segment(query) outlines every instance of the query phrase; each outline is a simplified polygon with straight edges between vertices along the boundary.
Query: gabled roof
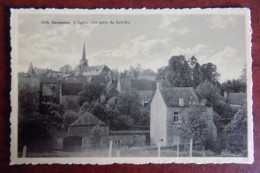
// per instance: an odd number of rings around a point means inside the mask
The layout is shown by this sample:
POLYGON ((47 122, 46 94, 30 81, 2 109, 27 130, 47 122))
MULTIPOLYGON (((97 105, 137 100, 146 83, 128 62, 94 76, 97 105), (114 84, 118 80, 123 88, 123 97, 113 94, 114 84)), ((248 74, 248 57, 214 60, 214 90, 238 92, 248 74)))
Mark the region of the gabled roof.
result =
POLYGON ((89 126, 102 125, 106 125, 105 123, 97 118, 92 114, 88 112, 86 112, 86 113, 71 124, 70 126, 89 126))
POLYGON ((182 98, 184 102, 184 106, 189 106, 190 104, 199 103, 199 101, 198 97, 194 91, 195 90, 191 87, 166 87, 160 89, 162 95, 167 107, 179 107, 179 98, 182 98))
POLYGON ((139 91, 146 90, 155 90, 154 87, 154 86, 150 80, 144 79, 132 79, 126 78, 123 78, 119 79, 120 81, 121 90, 136 89, 139 91))
POLYGON ((241 92, 242 93, 229 93, 228 96, 228 102, 229 104, 238 105, 242 105, 243 101, 246 99, 246 94, 241 92))
POLYGON ((62 84, 61 90, 62 88, 62 95, 78 95, 78 94, 83 88, 83 83, 62 83, 61 86, 62 84))
POLYGON ((99 65, 95 66, 89 66, 84 69, 83 75, 86 76, 96 76, 100 75, 103 70, 106 66, 107 65, 99 65))

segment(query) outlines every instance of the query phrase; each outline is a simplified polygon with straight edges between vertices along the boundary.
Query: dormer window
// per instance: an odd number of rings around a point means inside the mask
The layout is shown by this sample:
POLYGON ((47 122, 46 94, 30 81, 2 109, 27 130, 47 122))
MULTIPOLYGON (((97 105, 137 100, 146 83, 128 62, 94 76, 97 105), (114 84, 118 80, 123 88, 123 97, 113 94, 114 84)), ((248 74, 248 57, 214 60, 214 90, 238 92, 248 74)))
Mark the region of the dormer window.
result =
POLYGON ((179 116, 178 112, 174 112, 173 123, 179 123, 179 116))
POLYGON ((182 107, 184 106, 184 99, 183 98, 179 98, 179 106, 182 107))

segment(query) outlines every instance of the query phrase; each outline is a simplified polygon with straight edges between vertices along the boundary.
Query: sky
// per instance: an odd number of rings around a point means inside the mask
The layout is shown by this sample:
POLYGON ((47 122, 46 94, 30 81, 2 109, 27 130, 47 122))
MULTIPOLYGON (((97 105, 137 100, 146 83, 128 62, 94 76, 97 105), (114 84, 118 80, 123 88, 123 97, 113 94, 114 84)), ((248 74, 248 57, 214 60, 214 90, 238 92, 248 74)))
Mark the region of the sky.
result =
POLYGON ((187 59, 194 55, 200 64, 211 62, 216 65, 219 73, 221 82, 230 79, 234 79, 239 77, 246 62, 246 52, 245 23, 243 15, 189 14, 152 14, 148 15, 141 14, 127 15, 123 14, 119 15, 90 14, 82 15, 48 14, 42 15, 20 14, 18 22, 18 71, 22 72, 27 72, 30 62, 36 67, 41 68, 50 68, 57 70, 66 64, 70 64, 73 68, 78 65, 82 55, 83 45, 85 41, 86 57, 90 65, 106 65, 111 69, 116 69, 122 71, 139 63, 144 70, 148 68, 155 71, 159 68, 168 64, 168 60, 173 56, 184 55, 187 59), (102 22, 103 21, 127 21, 127 24, 91 24, 92 21, 102 22), (69 21, 71 24, 52 24, 51 21, 69 21), (74 21, 87 21, 89 24, 74 24, 74 21), (47 21, 51 24, 44 24, 41 24, 41 21, 47 21))

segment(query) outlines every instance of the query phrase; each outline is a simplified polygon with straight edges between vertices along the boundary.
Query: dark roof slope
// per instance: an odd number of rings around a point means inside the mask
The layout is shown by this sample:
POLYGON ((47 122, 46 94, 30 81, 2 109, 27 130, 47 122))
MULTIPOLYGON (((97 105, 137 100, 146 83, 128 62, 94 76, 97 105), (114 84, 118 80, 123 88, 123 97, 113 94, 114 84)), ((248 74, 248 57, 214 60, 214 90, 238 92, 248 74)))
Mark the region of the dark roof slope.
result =
POLYGON ((161 88, 160 90, 164 100, 168 108, 169 107, 178 107, 179 105, 179 98, 183 98, 184 102, 184 106, 189 106, 190 104, 199 103, 199 101, 198 97, 194 91, 195 90, 191 87, 171 87, 167 88, 161 88))
POLYGON ((83 88, 83 83, 62 83, 62 95, 78 95, 78 94, 83 88))
POLYGON ((144 79, 135 79, 123 78, 119 80, 121 81, 120 82, 121 90, 136 89, 139 91, 146 90, 155 90, 154 87, 154 86, 150 80, 144 79))
POLYGON ((230 104, 237 105, 242 105, 243 102, 246 98, 246 94, 244 93, 229 93, 228 96, 228 101, 230 104))
POLYGON ((86 113, 71 124, 70 126, 89 126, 102 125, 106 125, 105 123, 97 118, 92 114, 88 112, 86 112, 86 113))

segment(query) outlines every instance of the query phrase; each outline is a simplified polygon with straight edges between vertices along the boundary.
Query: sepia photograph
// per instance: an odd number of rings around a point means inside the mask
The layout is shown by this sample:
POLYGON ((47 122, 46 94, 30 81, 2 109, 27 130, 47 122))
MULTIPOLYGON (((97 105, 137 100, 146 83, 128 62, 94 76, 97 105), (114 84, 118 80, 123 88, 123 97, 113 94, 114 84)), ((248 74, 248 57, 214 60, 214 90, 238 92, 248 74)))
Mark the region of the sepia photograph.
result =
POLYGON ((35 9, 11 9, 11 35, 12 57, 11 61, 12 77, 11 106, 11 164, 34 163, 89 163, 94 164, 133 163, 137 164, 154 163, 253 163, 253 144, 251 46, 250 10, 243 8, 229 9, 188 9, 178 10, 174 9, 150 10, 107 10, 35 9))

